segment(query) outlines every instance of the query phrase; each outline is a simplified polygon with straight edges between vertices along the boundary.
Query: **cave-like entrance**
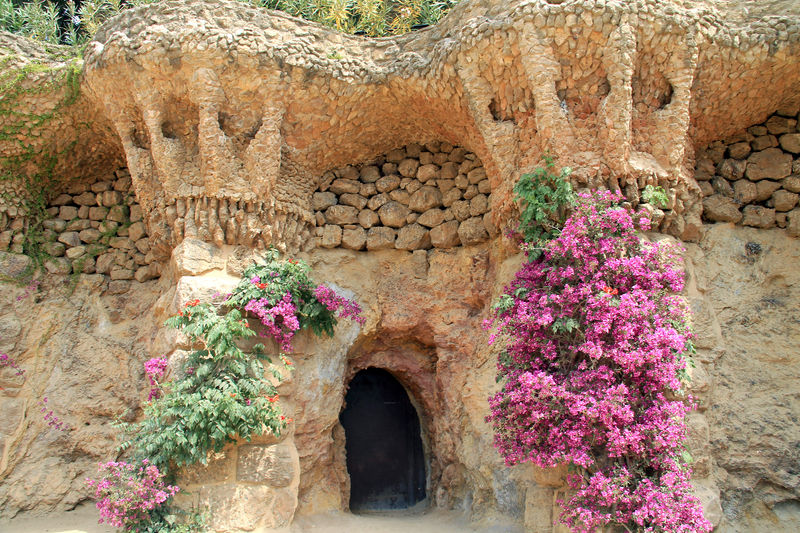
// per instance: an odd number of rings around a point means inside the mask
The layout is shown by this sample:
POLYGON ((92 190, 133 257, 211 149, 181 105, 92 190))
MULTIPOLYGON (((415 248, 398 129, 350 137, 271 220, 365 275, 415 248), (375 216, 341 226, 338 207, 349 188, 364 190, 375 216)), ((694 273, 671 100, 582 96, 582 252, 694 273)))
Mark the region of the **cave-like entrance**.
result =
POLYGON ((426 473, 419 417, 404 388, 388 371, 375 367, 359 371, 351 380, 345 400, 346 406, 340 416, 346 439, 347 469, 351 480, 350 509, 354 512, 401 509, 412 507, 426 498, 426 473))

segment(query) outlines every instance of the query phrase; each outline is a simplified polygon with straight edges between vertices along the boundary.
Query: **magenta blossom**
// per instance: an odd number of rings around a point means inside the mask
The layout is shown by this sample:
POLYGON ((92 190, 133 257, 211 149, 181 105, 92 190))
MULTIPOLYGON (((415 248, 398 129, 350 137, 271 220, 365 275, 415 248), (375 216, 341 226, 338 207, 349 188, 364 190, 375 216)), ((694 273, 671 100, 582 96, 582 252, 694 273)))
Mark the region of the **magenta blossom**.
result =
POLYGON ((561 234, 548 244, 540 260, 525 263, 501 299, 488 326, 496 326, 491 341, 502 335, 507 343, 498 363, 503 389, 490 399, 491 413, 488 419, 495 431, 495 445, 508 465, 529 461, 543 468, 571 462, 584 474, 570 478, 574 496, 565 503, 561 520, 574 531, 593 531, 613 523, 639 530, 695 532, 711 530, 688 481, 690 470, 681 456, 687 433, 684 418, 689 406, 678 398, 687 364, 683 355, 691 347, 686 304, 675 294, 684 288, 678 251, 662 243, 645 243, 638 238, 630 212, 617 204, 622 198, 615 192, 597 192, 580 196, 573 215, 566 222, 561 234))

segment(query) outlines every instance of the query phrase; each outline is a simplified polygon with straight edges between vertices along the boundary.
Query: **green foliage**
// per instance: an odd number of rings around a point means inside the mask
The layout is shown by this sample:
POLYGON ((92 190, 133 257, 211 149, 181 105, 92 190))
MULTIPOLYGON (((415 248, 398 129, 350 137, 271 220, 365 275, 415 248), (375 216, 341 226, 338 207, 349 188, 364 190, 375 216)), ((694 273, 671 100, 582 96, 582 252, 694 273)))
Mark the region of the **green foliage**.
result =
POLYGON ((253 264, 244 270, 242 279, 233 291, 227 301, 227 305, 236 308, 243 308, 251 301, 265 298, 272 307, 288 293, 292 295, 292 302, 295 307, 300 329, 310 328, 315 335, 332 337, 337 320, 334 312, 330 311, 314 294, 315 285, 310 278, 311 269, 305 262, 291 259, 287 260, 280 260, 277 250, 271 249, 265 255, 261 262, 253 264), (256 277, 264 283, 255 284, 250 281, 256 277))
MULTIPOLYGON (((264 362, 270 362, 262 344, 256 344, 248 354, 238 344, 256 335, 238 309, 230 309, 222 315, 213 304, 201 304, 197 300, 188 303, 180 313, 167 321, 166 325, 182 331, 193 344, 203 347, 190 352, 184 365, 184 376, 167 384, 162 397, 147 404, 142 422, 122 427, 132 436, 122 448, 133 446, 136 455, 148 458, 162 470, 200 462, 206 464, 208 451, 218 452, 228 443, 269 432, 278 435, 286 426, 285 418, 281 416, 275 386, 265 379, 264 362)), ((279 372, 274 369, 269 371, 277 382, 280 378, 279 372)))
POLYGON ((545 244, 559 235, 567 216, 568 210, 575 200, 575 194, 568 179, 572 169, 565 167, 556 175, 555 166, 552 156, 543 156, 545 166, 537 168, 533 173, 522 175, 513 190, 521 205, 520 221, 518 230, 527 246, 529 260, 533 261, 539 257, 545 244))
MULTIPOLYGON (((346 33, 363 33, 370 36, 381 36, 406 33, 417 25, 429 25, 435 23, 460 0, 238 0, 253 6, 283 11, 293 16, 320 23, 346 33)), ((68 44, 74 56, 82 53, 82 46, 91 39, 101 25, 125 9, 142 5, 158 3, 164 0, 83 0, 78 8, 75 0, 60 2, 52 0, 35 0, 21 4, 12 0, 0 0, 0 30, 21 34, 41 42, 52 44, 68 44), (59 25, 59 4, 63 4, 63 22, 59 25)))
POLYGON ((663 187, 659 186, 655 187, 652 185, 647 185, 641 195, 643 201, 659 208, 666 208, 669 204, 669 199, 663 187))
POLYGON ((187 512, 172 506, 167 506, 163 507, 158 507, 151 512, 149 522, 145 524, 141 524, 138 529, 138 533, 198 533, 207 531, 206 525, 207 517, 207 513, 196 512, 187 512))

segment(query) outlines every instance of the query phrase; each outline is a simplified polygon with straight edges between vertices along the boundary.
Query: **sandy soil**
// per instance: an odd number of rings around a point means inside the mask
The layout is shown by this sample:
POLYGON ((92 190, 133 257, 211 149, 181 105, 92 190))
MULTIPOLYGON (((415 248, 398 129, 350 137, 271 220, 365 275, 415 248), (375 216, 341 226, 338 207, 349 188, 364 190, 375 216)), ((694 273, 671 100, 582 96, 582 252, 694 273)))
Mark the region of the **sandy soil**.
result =
MULTIPOLYGON (((341 513, 300 517, 283 533, 464 533, 469 532, 500 533, 516 533, 520 530, 501 525, 476 528, 470 525, 462 514, 454 511, 431 510, 422 512, 411 512, 360 516, 341 513)), ((21 515, 10 521, 0 521, 0 532, 5 533, 114 533, 114 529, 97 523, 98 513, 92 504, 84 504, 69 512, 54 513, 44 516, 32 517, 21 515)))

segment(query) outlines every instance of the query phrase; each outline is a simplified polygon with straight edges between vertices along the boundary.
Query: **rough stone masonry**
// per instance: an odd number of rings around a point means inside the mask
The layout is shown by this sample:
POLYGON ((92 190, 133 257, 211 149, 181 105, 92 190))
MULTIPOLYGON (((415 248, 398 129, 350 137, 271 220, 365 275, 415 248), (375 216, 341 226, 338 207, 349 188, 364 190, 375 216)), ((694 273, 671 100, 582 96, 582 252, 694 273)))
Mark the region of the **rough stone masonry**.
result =
MULTIPOLYGON (((142 362, 166 354, 177 369, 186 342, 161 325, 188 300, 226 291, 258 250, 271 246, 307 259, 318 278, 359 301, 368 318, 365 326, 340 327, 333 340, 298 339, 294 374, 280 389, 294 423, 282 440, 242 443, 183 475, 192 495, 184 503, 214 503, 213 527, 220 531, 253 531, 285 526, 298 515, 347 510, 349 491, 343 431, 338 419, 349 379, 362 368, 385 367, 405 386, 419 414, 426 458, 428 503, 464 511, 478 528, 551 532, 564 491, 564 471, 502 466, 485 420, 487 396, 496 388, 493 352, 480 322, 523 258, 501 233, 517 216, 511 189, 521 173, 537 168, 546 152, 571 169, 574 186, 620 188, 632 207, 652 217, 659 230, 648 237, 683 240, 698 355, 690 389, 699 405, 688 421, 697 492, 718 531, 798 530, 800 494, 796 385, 800 370, 797 353, 800 289, 797 198, 800 175, 800 9, 790 3, 580 0, 466 0, 434 27, 405 36, 373 40, 345 35, 277 13, 222 0, 160 3, 129 10, 102 27, 81 60, 64 63, 33 42, 0 32, 0 59, 5 68, 26 72, 16 110, 55 118, 29 124, 22 139, 34 151, 60 154, 39 191, 27 186, 42 170, 34 158, 0 186, 0 274, 12 280, 31 264, 23 253, 31 195, 45 194, 47 218, 40 244, 48 255, 42 287, 34 296, 7 282, 0 291, 0 346, 27 370, 25 379, 0 369, 0 516, 70 508, 87 497, 82 481, 99 461, 115 457, 115 417, 134 421, 147 394, 142 362), (46 432, 35 404, 44 394, 72 429, 59 435, 46 432), (78 97, 66 106, 62 74, 73 67, 80 70, 78 97), (664 187, 668 205, 650 205, 641 196, 647 185, 664 187)), ((0 158, 20 156, 18 139, 2 138, 0 158)))

